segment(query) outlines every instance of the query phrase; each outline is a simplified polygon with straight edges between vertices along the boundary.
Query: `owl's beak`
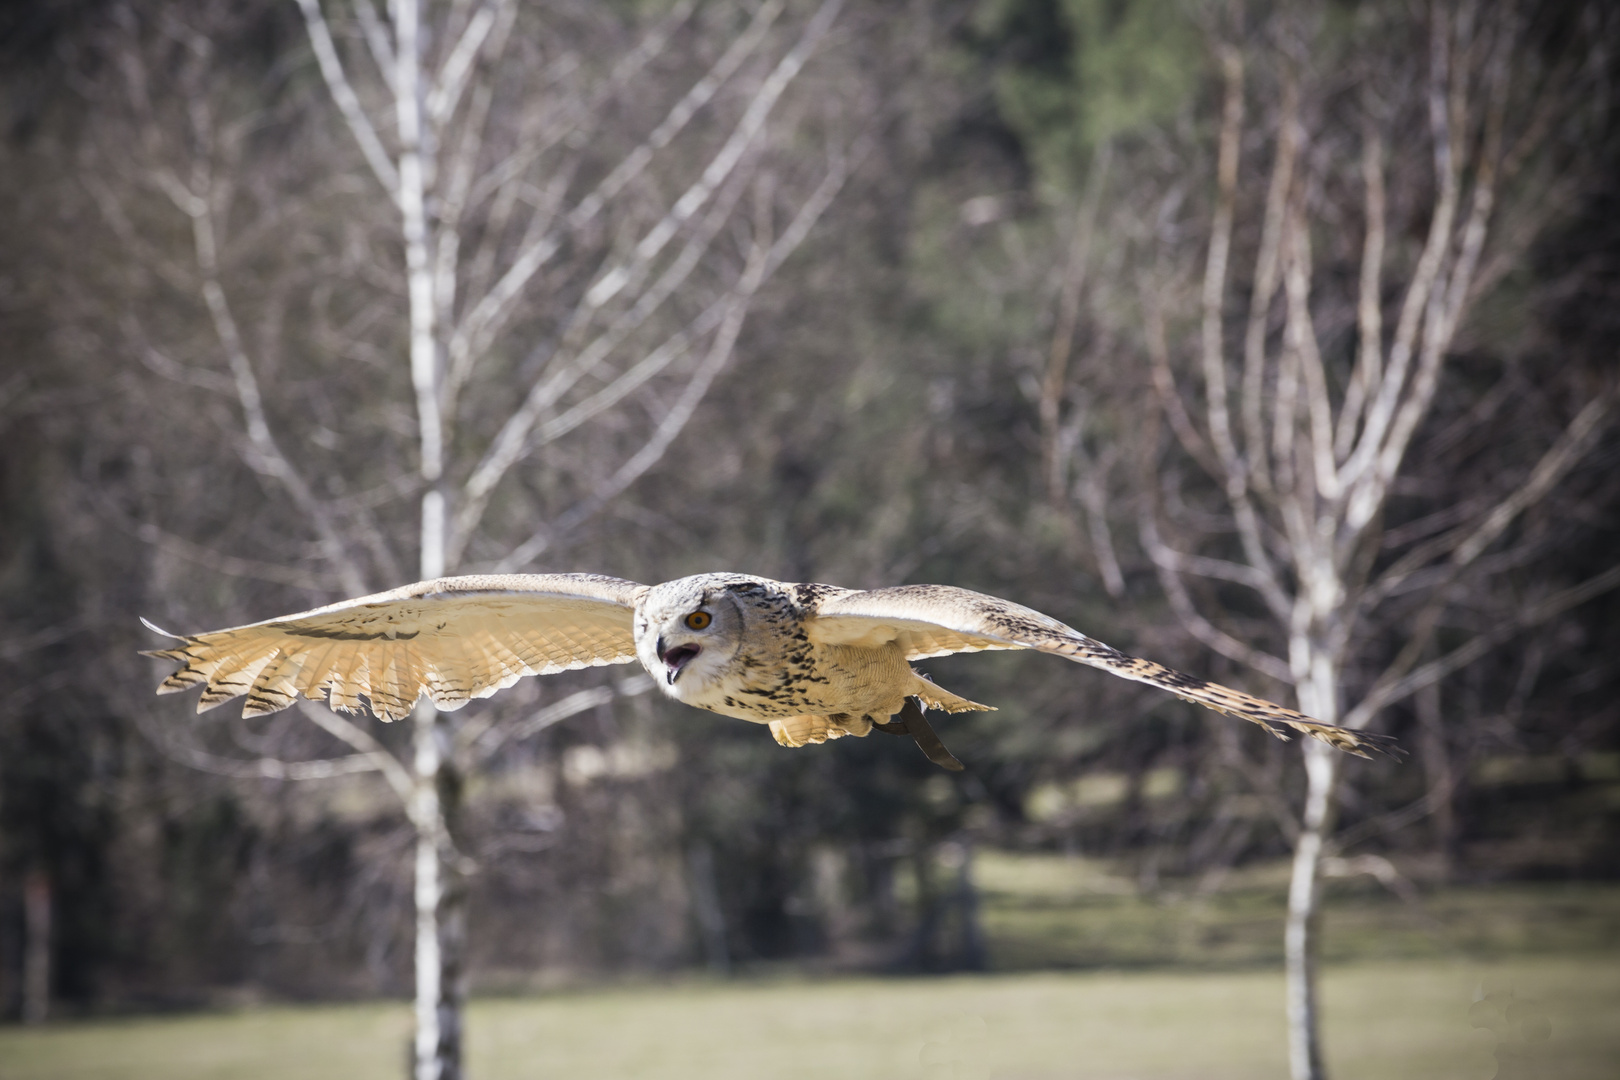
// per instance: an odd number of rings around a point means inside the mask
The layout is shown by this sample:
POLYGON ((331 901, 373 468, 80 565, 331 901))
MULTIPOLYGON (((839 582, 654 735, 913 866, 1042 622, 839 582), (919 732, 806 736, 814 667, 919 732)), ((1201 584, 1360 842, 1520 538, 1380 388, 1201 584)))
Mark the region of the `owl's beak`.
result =
POLYGON ((666 680, 669 685, 674 685, 682 671, 702 650, 698 645, 683 645, 670 649, 666 648, 664 640, 661 636, 656 645, 656 654, 659 660, 666 665, 666 680))

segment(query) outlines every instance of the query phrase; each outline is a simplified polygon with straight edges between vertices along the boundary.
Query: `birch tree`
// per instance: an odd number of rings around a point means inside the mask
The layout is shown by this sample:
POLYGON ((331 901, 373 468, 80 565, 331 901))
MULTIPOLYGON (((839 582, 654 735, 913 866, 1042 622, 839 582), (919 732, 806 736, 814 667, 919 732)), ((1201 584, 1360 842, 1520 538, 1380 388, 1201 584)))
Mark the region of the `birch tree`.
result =
MULTIPOLYGON (((153 20, 158 36, 181 44, 178 108, 153 89, 170 74, 147 69, 135 40, 120 55, 140 152, 88 183, 106 220, 169 288, 200 303, 213 341, 179 358, 138 312, 126 320, 146 368, 231 406, 221 422, 241 461, 305 528, 317 558, 291 578, 353 596, 405 575, 431 580, 465 567, 518 570, 581 532, 598 513, 657 465, 733 357, 753 298, 803 240, 841 186, 861 146, 835 95, 796 101, 790 92, 834 27, 841 0, 797 12, 774 0, 744 10, 677 3, 640 29, 606 22, 591 4, 528 12, 511 0, 440 4, 393 0, 384 13, 362 0, 347 9, 296 0, 313 66, 364 173, 332 172, 323 187, 348 192, 361 220, 336 224, 341 250, 313 264, 314 287, 286 278, 267 288, 249 276, 255 259, 287 258, 277 247, 306 206, 256 190, 254 143, 271 110, 238 107, 222 89, 207 17, 166 10, 153 20), (330 424, 289 422, 287 392, 265 369, 300 344, 334 359, 305 361, 362 409, 392 388, 396 363, 408 373, 410 411, 383 409, 365 444, 384 447, 391 470, 308 448, 346 442, 330 424), (161 195, 189 234, 189 260, 163 257, 117 183, 161 195), (387 524, 412 507, 415 558, 398 550, 387 524), (292 306, 311 321, 308 338, 292 343, 284 327, 292 306), (343 368, 370 368, 358 387, 343 368)), ((400 753, 362 724, 313 705, 302 714, 353 753, 334 759, 221 761, 181 742, 176 751, 214 770, 303 780, 377 771, 401 800, 415 832, 415 1075, 422 1080, 461 1076, 466 924, 465 877, 472 867, 456 841, 466 769, 499 745, 602 702, 562 701, 514 734, 467 726, 423 700, 413 713, 411 748, 400 753)), ((147 538, 223 569, 233 559, 144 521, 147 538)))
MULTIPOLYGON (((1552 120, 1579 100, 1573 73, 1522 50, 1524 12, 1510 7, 1435 3, 1419 26, 1396 15, 1375 30, 1423 41, 1423 52, 1355 61, 1351 94, 1338 91, 1301 22, 1277 21, 1277 53, 1222 43, 1216 51, 1223 92, 1218 126, 1214 194, 1201 273, 1177 277, 1164 260, 1144 277, 1142 301, 1153 381, 1179 453, 1161 460, 1139 534, 1181 625, 1208 648, 1295 689, 1302 712, 1355 729, 1519 634, 1620 582, 1616 569, 1564 590, 1533 598, 1495 621, 1459 613, 1458 602, 1527 555, 1503 543, 1520 519, 1554 490, 1613 418, 1616 388, 1598 385, 1524 475, 1484 497, 1459 495, 1426 525, 1390 543, 1400 481, 1468 320, 1573 190, 1543 152, 1552 120), (1244 161, 1254 82, 1266 78, 1275 108, 1259 120, 1271 143, 1265 173, 1244 161), (1254 620, 1239 628, 1211 585, 1250 594, 1282 650, 1254 646, 1254 620), (1183 460, 1212 479, 1218 501, 1204 505, 1180 489, 1183 460), (1176 307, 1200 312, 1186 348, 1176 340, 1176 307), (1261 198, 1253 229, 1242 229, 1244 179, 1261 198), (1378 617, 1401 604, 1398 648, 1379 638, 1395 629, 1378 617)), ((1306 745, 1304 806, 1289 826, 1294 848, 1285 930, 1290 1069, 1297 1080, 1323 1076, 1316 971, 1320 882, 1325 860, 1336 856, 1332 832, 1343 763, 1306 745)))

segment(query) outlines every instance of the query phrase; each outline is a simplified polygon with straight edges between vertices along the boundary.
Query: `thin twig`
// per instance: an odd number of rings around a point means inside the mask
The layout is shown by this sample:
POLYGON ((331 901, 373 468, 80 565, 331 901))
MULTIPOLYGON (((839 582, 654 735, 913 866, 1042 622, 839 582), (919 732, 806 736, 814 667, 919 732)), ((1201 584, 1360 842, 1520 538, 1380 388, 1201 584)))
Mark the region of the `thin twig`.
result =
POLYGON ((415 782, 406 766, 369 733, 322 703, 300 698, 296 705, 305 717, 341 741, 374 760, 375 766, 383 775, 404 806, 410 807, 415 788, 415 782))
MULTIPOLYGON (((628 393, 685 352, 692 342, 714 329, 722 328, 741 289, 749 296, 767 281, 804 240, 851 173, 869 152, 873 144, 869 137, 862 136, 848 152, 836 155, 823 179, 801 206, 790 224, 763 253, 759 281, 749 284, 750 270, 746 270, 730 292, 712 304, 687 327, 673 335, 625 374, 621 383, 604 388, 603 394, 628 393)), ((499 563, 500 567, 510 569, 524 565, 540 554, 560 532, 555 529, 536 534, 499 563)), ((457 531, 458 540, 464 545, 478 522, 470 517, 457 531)), ((505 468, 521 459, 519 454, 505 468)), ((602 405, 609 404, 608 397, 603 397, 602 405)))
POLYGON ((191 190, 170 174, 161 173, 157 176, 179 209, 190 218, 203 297, 231 372, 251 451, 243 456, 250 468, 279 482, 314 527, 325 555, 349 591, 357 595, 366 592, 364 576, 351 556, 326 507, 317 499, 306 480, 283 452, 271 432, 258 381, 222 285, 207 172, 199 165, 202 194, 191 190))
MULTIPOLYGON (((483 353, 504 325, 516 301, 536 272, 559 250, 565 235, 578 231, 595 218, 620 189, 643 170, 657 148, 667 144, 757 46, 780 6, 770 1, 759 9, 748 31, 724 53, 713 69, 673 106, 665 121, 567 214, 560 229, 550 230, 526 242, 501 278, 474 304, 450 335, 447 349, 452 367, 464 366, 483 353)), ((735 164, 742 146, 758 135, 758 125, 744 137, 744 129, 751 123, 762 124, 764 118, 751 107, 698 182, 702 186, 723 156, 735 164)), ((778 95, 787 83, 779 77, 790 68, 795 76, 806 55, 795 48, 781 60, 761 93, 773 87, 778 95)), ((807 33, 827 9, 823 8, 807 33)))
POLYGON ((1279 658, 1247 645, 1221 630, 1199 613, 1180 576, 1178 554, 1160 540, 1152 510, 1145 510, 1139 520, 1139 531, 1145 549, 1154 565, 1163 588, 1178 619, 1194 637, 1213 650, 1281 682, 1292 684, 1294 680, 1289 665, 1279 658))
POLYGON ((1527 629, 1531 629, 1584 602, 1620 585, 1620 565, 1577 585, 1564 590, 1525 609, 1518 618, 1507 621, 1494 630, 1477 635, 1467 643, 1401 677, 1399 672, 1388 672, 1346 717, 1345 726, 1360 727, 1379 710, 1397 702, 1482 657, 1492 649, 1527 629))
POLYGON ((1285 214, 1294 184, 1294 173, 1301 142, 1298 112, 1300 95, 1297 79, 1291 76, 1285 81, 1283 102, 1279 118, 1278 146, 1268 188, 1244 342, 1244 367, 1242 401, 1245 443, 1252 481, 1262 492, 1270 488, 1269 462, 1262 420, 1266 365, 1265 342, 1269 311, 1279 283, 1280 255, 1283 233, 1287 225, 1285 214))
POLYGON ((318 0, 297 0, 304 16, 307 32, 323 78, 333 99, 374 174, 391 198, 398 197, 399 176, 394 164, 366 114, 349 82, 318 0))

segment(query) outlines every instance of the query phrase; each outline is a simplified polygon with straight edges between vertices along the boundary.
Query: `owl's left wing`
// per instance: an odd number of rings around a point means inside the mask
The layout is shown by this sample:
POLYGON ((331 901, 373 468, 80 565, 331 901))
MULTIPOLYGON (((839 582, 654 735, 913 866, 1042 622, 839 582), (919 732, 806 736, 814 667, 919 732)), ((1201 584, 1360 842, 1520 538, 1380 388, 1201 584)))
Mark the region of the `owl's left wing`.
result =
POLYGON ((457 576, 433 580, 247 626, 179 637, 180 645, 146 654, 183 664, 157 688, 160 695, 204 684, 199 713, 246 693, 245 716, 284 710, 300 695, 349 711, 359 710, 363 697, 376 715, 388 721, 405 716, 424 692, 440 707, 452 711, 473 698, 486 697, 524 676, 634 661, 633 608, 647 586, 594 574, 457 576))
POLYGON ((1105 670, 1121 677, 1158 687, 1196 704, 1259 724, 1276 737, 1289 739, 1282 727, 1294 729, 1355 756, 1370 757, 1368 750, 1394 756, 1400 753, 1390 736, 1333 726, 1274 703, 1119 652, 1038 611, 988 595, 950 586, 914 585, 859 592, 846 592, 824 596, 805 625, 810 638, 817 643, 877 647, 895 641, 909 660, 960 652, 1033 648, 1105 670))

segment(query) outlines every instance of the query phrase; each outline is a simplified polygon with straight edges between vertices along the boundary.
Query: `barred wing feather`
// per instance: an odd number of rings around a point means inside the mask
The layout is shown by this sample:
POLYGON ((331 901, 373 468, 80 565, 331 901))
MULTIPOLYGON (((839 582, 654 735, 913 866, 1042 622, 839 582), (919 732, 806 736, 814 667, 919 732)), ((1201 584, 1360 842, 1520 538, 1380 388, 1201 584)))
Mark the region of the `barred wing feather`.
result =
POLYGON ((243 714, 249 716, 286 709, 299 695, 348 711, 359 711, 366 701, 376 715, 388 721, 406 716, 423 692, 441 708, 453 711, 473 698, 486 697, 526 676, 635 660, 632 608, 646 586, 597 574, 461 576, 430 581, 252 625, 178 638, 180 645, 146 654, 182 664, 157 688, 160 695, 203 685, 199 713, 246 694, 243 714))
POLYGON ((828 596, 820 602, 808 628, 812 640, 829 644, 875 646, 897 641, 909 661, 950 653, 1002 649, 1034 649, 1102 669, 1121 677, 1154 686, 1201 706, 1258 724, 1278 738, 1289 739, 1286 729, 1300 732, 1356 756, 1369 757, 1369 751, 1395 756, 1400 753, 1392 737, 1330 725, 1293 710, 1113 649, 1038 611, 991 596, 949 586, 915 585, 828 596))

